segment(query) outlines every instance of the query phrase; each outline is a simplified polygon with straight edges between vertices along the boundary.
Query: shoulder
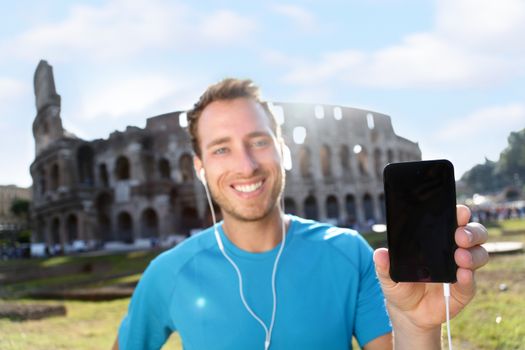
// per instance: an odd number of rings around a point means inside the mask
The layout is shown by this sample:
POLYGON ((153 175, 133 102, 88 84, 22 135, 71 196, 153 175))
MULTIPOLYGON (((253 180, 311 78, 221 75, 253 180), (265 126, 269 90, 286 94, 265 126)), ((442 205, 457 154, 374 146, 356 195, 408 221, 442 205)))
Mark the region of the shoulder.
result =
POLYGON ((148 269, 157 273, 162 272, 167 272, 170 274, 176 274, 190 261, 201 253, 206 252, 215 247, 215 239, 212 226, 186 239, 172 248, 162 253, 150 262, 148 269))
POLYGON ((294 216, 291 216, 293 225, 292 229, 295 239, 313 242, 321 249, 326 249, 341 255, 346 259, 357 265, 367 264, 371 259, 372 253, 372 249, 368 243, 357 231, 347 228, 343 228, 332 225, 294 216))

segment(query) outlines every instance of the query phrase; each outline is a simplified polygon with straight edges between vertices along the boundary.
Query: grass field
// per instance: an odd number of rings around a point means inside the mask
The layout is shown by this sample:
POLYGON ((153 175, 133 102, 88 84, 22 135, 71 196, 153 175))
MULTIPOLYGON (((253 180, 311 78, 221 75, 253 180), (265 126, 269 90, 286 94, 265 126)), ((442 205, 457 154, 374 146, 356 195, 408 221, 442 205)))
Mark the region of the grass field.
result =
MULTIPOLYGON (((489 263, 478 272, 476 277, 478 289, 476 297, 463 312, 451 321, 453 343, 457 349, 475 350, 512 349, 525 350, 525 253, 518 254, 498 255, 491 256, 489 263), (506 291, 500 291, 500 287, 503 283, 506 287, 506 291)), ((516 219, 488 225, 489 229, 489 241, 519 241, 525 243, 525 221, 516 219)))
MULTIPOLYGON (((466 310, 453 320, 451 325, 453 341, 455 349, 478 350, 509 349, 525 349, 525 253, 517 254, 492 256, 490 263, 477 273, 478 289, 477 295, 466 310), (500 291, 500 284, 506 284, 506 291, 500 291)), ((108 349, 114 341, 120 321, 125 314, 129 299, 107 302, 87 302, 65 301, 68 313, 66 317, 56 317, 38 321, 18 322, 0 319, 0 350, 11 350, 76 349, 80 350, 97 349, 108 349)), ((490 240, 511 240, 525 242, 525 221, 514 220, 495 225, 490 225, 490 240)), ((146 263, 155 253, 151 255, 137 254, 133 256, 107 257, 115 264, 114 271, 123 272, 126 259, 130 258, 134 269, 146 263)), ((177 350, 182 349, 178 335, 174 334, 162 349, 177 350)), ((54 258, 58 260, 32 262, 47 266, 75 262, 69 258, 54 258)), ((138 275, 101 282, 104 284, 137 279, 138 275)), ((33 302, 43 303, 43 301, 21 300, 26 303, 33 302)), ((373 237, 376 246, 381 237, 373 237)), ((40 281, 40 284, 50 282, 40 281)))

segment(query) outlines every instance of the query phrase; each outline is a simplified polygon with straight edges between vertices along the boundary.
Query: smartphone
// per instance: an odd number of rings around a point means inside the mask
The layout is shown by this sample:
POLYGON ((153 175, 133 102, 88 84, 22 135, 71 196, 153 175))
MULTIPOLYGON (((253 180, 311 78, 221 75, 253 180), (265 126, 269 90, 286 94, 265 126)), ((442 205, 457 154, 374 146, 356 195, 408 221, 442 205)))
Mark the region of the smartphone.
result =
POLYGON ((457 226, 456 207, 456 197, 454 171, 452 163, 447 160, 430 160, 413 162, 391 163, 386 166, 383 173, 386 208, 387 235, 390 263, 390 277, 397 282, 447 282, 452 283, 456 281, 457 266, 454 259, 454 253, 457 247, 454 237, 457 226))

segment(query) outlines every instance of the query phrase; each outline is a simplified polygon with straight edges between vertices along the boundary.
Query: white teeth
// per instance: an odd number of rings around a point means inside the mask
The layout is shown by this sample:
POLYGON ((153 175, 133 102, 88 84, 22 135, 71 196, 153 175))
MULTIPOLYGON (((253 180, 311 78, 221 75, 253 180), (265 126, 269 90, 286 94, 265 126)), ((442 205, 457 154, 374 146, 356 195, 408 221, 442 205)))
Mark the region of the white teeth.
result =
POLYGON ((234 186, 235 190, 240 191, 238 192, 248 193, 252 192, 256 190, 262 186, 262 181, 256 183, 248 185, 238 185, 234 186))

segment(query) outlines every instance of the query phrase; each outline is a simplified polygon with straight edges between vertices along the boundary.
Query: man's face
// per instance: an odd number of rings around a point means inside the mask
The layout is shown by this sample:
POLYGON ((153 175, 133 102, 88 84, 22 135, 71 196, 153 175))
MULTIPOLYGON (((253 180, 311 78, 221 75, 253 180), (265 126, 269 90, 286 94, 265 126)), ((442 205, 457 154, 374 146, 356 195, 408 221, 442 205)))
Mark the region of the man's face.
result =
POLYGON ((264 218, 275 209, 284 185, 284 171, 282 165, 280 147, 263 108, 255 101, 245 98, 213 102, 204 109, 198 121, 198 138, 201 151, 201 158, 195 157, 194 161, 197 172, 204 166, 207 182, 213 198, 221 208, 224 217, 230 216, 238 220, 253 221, 264 218))

